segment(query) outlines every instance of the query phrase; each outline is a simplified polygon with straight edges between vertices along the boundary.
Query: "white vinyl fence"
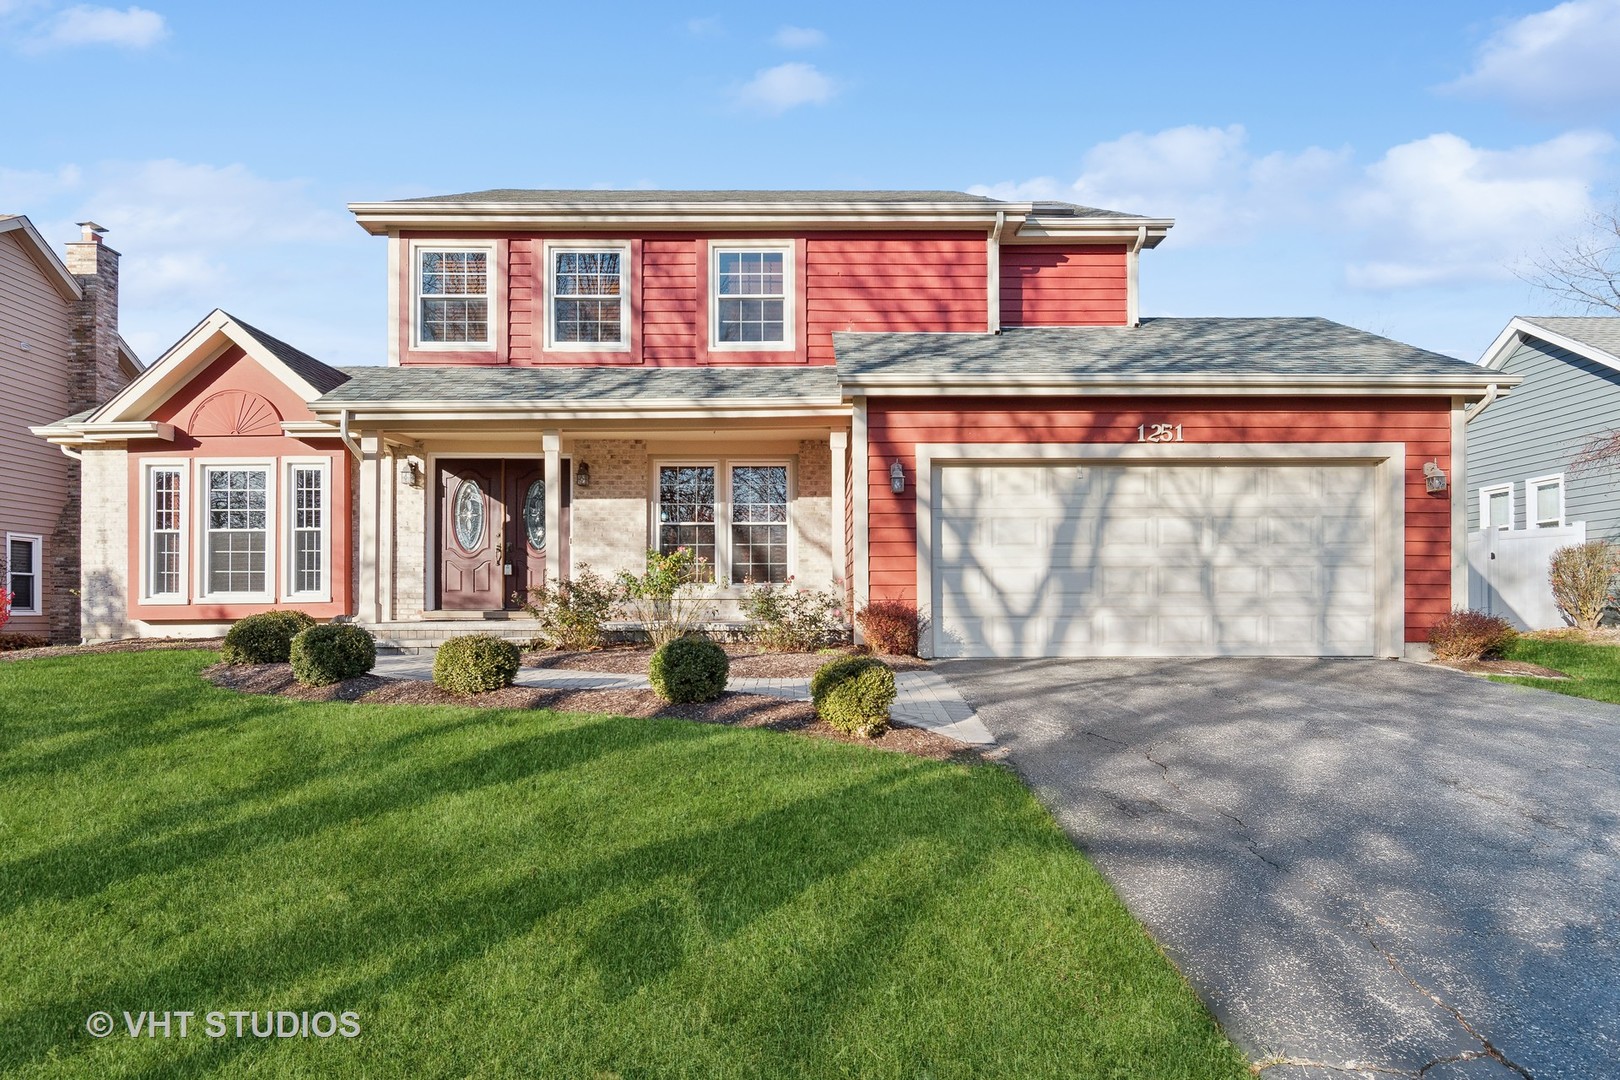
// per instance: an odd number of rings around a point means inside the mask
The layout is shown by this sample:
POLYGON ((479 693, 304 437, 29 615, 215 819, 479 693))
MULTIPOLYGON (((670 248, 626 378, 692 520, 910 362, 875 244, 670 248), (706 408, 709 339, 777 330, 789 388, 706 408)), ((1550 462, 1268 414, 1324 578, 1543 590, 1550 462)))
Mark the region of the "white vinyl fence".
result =
POLYGON ((1553 600, 1548 578, 1550 557, 1558 548, 1586 542, 1586 527, 1584 521, 1561 527, 1526 530, 1488 529, 1469 533, 1467 545, 1469 572, 1468 607, 1507 618, 1518 630, 1548 629, 1567 625, 1553 600))

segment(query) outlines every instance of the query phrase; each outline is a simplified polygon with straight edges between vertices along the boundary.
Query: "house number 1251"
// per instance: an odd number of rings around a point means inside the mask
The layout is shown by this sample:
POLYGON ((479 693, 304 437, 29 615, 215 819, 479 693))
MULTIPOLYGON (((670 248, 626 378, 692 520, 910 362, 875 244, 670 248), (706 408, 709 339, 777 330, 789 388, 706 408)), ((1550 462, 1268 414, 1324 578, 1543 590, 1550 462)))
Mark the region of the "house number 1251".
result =
POLYGON ((1138 442, 1184 442, 1182 424, 1154 423, 1138 425, 1138 442))

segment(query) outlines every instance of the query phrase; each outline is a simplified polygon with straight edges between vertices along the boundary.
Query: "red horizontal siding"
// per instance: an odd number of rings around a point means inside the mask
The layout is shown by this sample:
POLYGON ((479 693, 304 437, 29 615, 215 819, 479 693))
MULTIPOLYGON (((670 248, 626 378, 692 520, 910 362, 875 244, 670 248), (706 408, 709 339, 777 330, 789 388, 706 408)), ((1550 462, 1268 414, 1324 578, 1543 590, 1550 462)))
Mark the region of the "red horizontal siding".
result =
POLYGON ((892 331, 978 332, 987 331, 987 244, 982 234, 813 235, 807 242, 806 286, 808 357, 810 363, 833 363, 832 333, 847 330, 875 332, 892 331))
POLYGON ((1126 248, 1121 244, 1072 248, 1008 245, 1001 248, 1000 269, 1001 288, 1000 315, 1003 327, 1086 325, 1122 325, 1126 322, 1127 290, 1126 248))
POLYGON ((897 458, 914 478, 918 443, 1135 443, 1140 423, 1179 422, 1187 442, 1258 444, 1284 442, 1402 442, 1406 448, 1405 612, 1407 641, 1425 641, 1431 625, 1461 599, 1451 597, 1451 512, 1449 499, 1426 493, 1422 465, 1431 459, 1452 473, 1449 402, 1441 398, 1390 402, 1363 398, 1318 403, 1306 398, 1210 399, 1195 403, 1171 399, 1120 399, 1097 406, 1073 399, 1049 399, 1032 408, 1011 408, 1001 399, 961 399, 944 408, 934 400, 872 398, 868 414, 868 583, 871 599, 916 599, 916 526, 914 489, 897 496, 890 489, 888 469, 897 458))

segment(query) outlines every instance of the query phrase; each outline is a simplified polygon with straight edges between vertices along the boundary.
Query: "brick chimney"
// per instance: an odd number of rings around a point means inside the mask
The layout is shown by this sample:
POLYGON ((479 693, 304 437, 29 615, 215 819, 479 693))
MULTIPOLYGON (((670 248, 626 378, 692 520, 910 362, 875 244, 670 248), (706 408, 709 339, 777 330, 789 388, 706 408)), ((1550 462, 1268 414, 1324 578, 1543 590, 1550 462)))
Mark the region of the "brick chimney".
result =
POLYGON ((118 294, 120 253, 106 245, 103 239, 106 229, 91 221, 80 222, 82 240, 66 244, 66 264, 81 286, 84 294, 74 314, 72 333, 70 407, 76 412, 101 404, 123 387, 126 381, 119 364, 118 294))

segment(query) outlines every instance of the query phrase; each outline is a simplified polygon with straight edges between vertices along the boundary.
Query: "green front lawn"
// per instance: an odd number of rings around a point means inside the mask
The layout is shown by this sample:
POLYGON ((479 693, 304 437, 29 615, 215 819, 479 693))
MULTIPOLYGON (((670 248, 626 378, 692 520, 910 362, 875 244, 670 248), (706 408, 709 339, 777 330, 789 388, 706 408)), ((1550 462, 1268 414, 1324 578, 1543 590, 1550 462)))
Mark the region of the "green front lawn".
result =
POLYGON ((1537 664, 1567 674, 1570 679, 1562 680, 1501 676, 1492 676, 1492 681, 1531 686, 1567 695, 1620 704, 1620 646, 1590 644, 1564 639, 1544 639, 1521 636, 1505 653, 1505 658, 1537 664))
POLYGON ((1245 1063, 1116 897, 1012 774, 763 731, 585 715, 447 708, 316 705, 218 691, 195 676, 214 653, 144 652, 0 663, 0 1074, 33 1077, 439 1077, 1244 1077, 1245 1063), (276 1010, 357 1012, 360 1037, 263 1039, 205 1034, 206 1011, 276 1010), (195 1010, 188 1039, 126 1036, 123 1011, 195 1010), (99 1041, 85 1032, 88 1014, 108 1010, 120 1030, 99 1041))

